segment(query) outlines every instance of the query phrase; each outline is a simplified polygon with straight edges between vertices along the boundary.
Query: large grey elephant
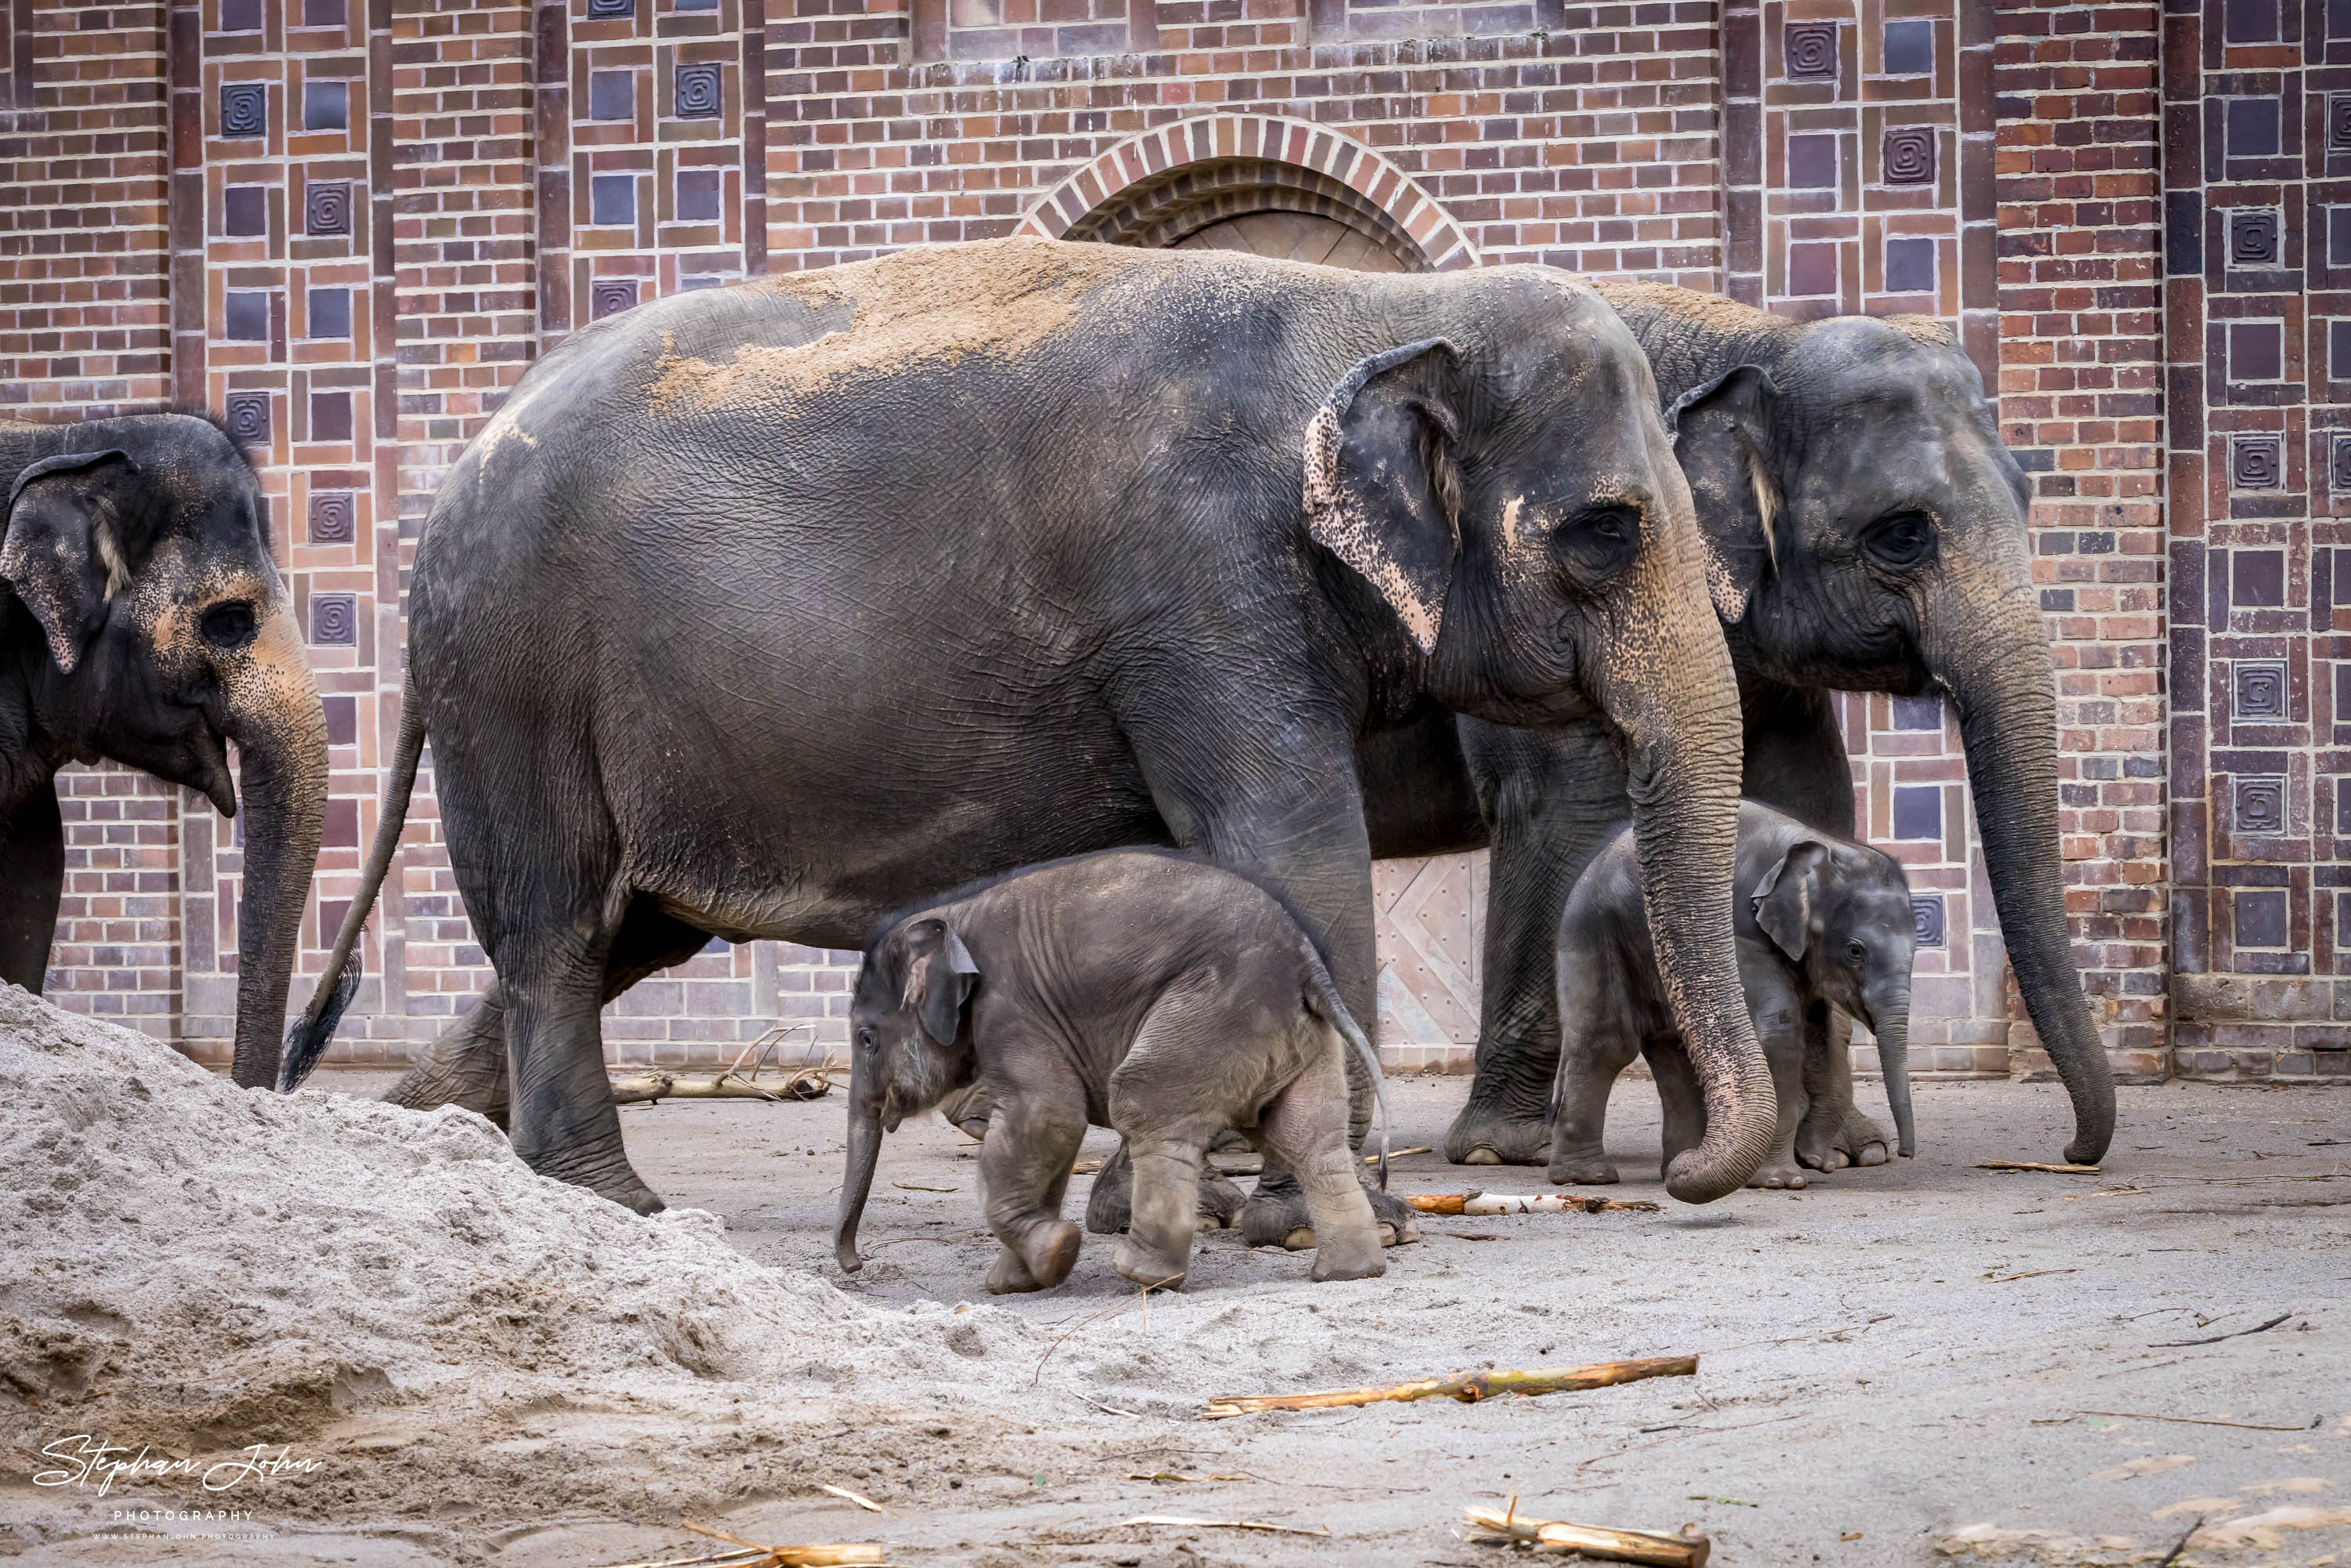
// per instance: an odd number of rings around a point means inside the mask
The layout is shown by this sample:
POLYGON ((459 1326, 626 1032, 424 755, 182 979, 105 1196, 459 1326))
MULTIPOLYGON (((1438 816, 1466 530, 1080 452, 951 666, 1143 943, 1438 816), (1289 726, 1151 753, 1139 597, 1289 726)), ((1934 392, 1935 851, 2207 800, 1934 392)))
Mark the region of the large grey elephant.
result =
MULTIPOLYGON (((1834 689, 1945 694, 1957 709, 1991 890, 2019 988, 2076 1113, 2067 1159, 2095 1163, 2108 1146, 2115 1120, 2113 1082, 2070 952, 2058 835, 2057 741, 2052 658, 2030 571, 2024 477, 2001 441, 1976 369, 1940 324, 1922 319, 1830 319, 1800 325, 1714 297, 1647 283, 1598 286, 1644 348, 1654 371, 1713 559, 1729 576, 1716 586, 1740 682, 1745 731, 1744 792, 1846 838, 1855 831, 1849 762, 1827 695, 1834 689)), ((1490 828, 1493 855, 1478 1075, 1445 1148, 1454 1162, 1544 1163, 1551 1141, 1543 1114, 1558 1054, 1559 1025, 1551 987, 1552 925, 1577 875, 1627 814, 1626 776, 1605 735, 1578 725, 1541 736, 1468 719, 1423 736, 1402 768, 1444 773, 1457 741, 1490 828)), ((1839 1051, 1830 1088, 1808 1108, 1796 1151, 1814 1169, 1886 1158, 1886 1134, 1854 1109, 1849 1063, 1839 1051)))
POLYGON ((200 417, 153 415, 55 425, 0 422, 0 470, 11 484, 0 544, 0 978, 38 993, 47 964, 65 877, 63 831, 53 775, 68 762, 115 759, 205 795, 225 817, 239 808, 225 747, 237 745, 246 818, 234 1078, 246 1087, 274 1084, 301 917, 316 859, 328 782, 326 724, 287 592, 271 559, 264 503, 252 471, 223 431, 200 417))
MULTIPOLYGON (((946 247, 659 301, 577 332, 530 372, 448 476, 418 546, 402 735, 370 867, 341 937, 347 950, 389 862, 426 736, 456 880, 499 983, 394 1093, 408 1103, 504 1098, 515 1146, 535 1166, 644 1210, 659 1204, 629 1165, 603 1074, 599 1004, 717 935, 855 946, 876 916, 937 889, 1027 862, 1124 843, 1173 843, 1246 873, 1284 898, 1322 948, 1349 1009, 1373 1017, 1372 896, 1357 744, 1453 711, 1540 727, 1584 718, 1621 742, 1660 959, 1708 1096, 1707 1141, 1675 1165, 1672 1190, 1698 1201, 1737 1189, 1769 1146, 1773 1097, 1730 959, 1729 869, 1736 820, 1737 695, 1687 494, 1639 347, 1587 286, 1541 268, 1377 277, 1246 257, 1017 240, 946 247)), ((1252 1239, 1279 1240, 1311 1223, 1294 1182, 1270 1169, 1243 1219, 1252 1239)))

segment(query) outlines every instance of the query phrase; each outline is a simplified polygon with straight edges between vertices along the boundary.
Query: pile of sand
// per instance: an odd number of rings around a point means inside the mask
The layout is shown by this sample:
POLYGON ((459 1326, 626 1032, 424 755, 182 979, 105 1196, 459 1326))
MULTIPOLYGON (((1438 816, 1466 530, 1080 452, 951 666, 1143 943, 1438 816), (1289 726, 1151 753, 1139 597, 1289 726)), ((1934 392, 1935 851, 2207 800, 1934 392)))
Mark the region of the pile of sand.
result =
POLYGON ((1025 1439, 1046 1404, 1189 1419, 1203 1392, 1358 1383, 1374 1370, 1342 1332, 1300 1333, 1299 1304, 1264 1300, 1216 1303, 1146 1337, 1110 1324, 1034 1323, 990 1306, 930 1301, 907 1310, 863 1304, 812 1274, 759 1265, 731 1248, 716 1217, 681 1209, 648 1218, 528 1170, 490 1124, 454 1106, 425 1113, 316 1090, 284 1097, 240 1090, 147 1038, 0 989, 0 1458, 31 1474, 42 1448, 81 1433, 167 1455, 227 1455, 262 1442, 329 1462, 269 1488, 268 1506, 288 1518, 447 1517, 460 1499, 489 1519, 577 1506, 662 1511, 840 1480, 884 1491, 1042 1466, 1025 1439))
POLYGON ((455 1107, 424 1113, 315 1091, 286 1098, 240 1090, 143 1036, 61 1011, 0 984, 0 1186, 13 1200, 0 1208, 0 1405, 16 1444, 66 1421, 77 1432, 105 1425, 160 1446, 299 1438, 360 1411, 404 1406, 436 1425, 536 1400, 625 1399, 695 1409, 751 1385, 772 1399, 878 1389, 985 1396, 992 1350, 1040 1355, 1046 1340, 1020 1320, 989 1309, 887 1312, 861 1305, 814 1276, 758 1266, 729 1248, 714 1216, 684 1209, 648 1218, 526 1168, 489 1123, 455 1107))

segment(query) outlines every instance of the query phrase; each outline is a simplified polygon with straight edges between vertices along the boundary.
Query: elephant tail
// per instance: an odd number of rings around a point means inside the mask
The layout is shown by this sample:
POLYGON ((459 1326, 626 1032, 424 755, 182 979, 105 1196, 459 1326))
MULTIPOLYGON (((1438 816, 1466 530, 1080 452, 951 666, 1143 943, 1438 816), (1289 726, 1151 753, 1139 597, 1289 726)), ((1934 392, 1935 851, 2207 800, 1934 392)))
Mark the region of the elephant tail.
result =
POLYGON ((290 1026, 281 1052, 278 1090, 285 1093, 299 1086, 323 1054, 359 987, 362 967, 357 946, 358 937, 379 894, 402 836, 425 738, 421 708, 413 685, 403 695, 402 725, 381 808, 379 825, 359 891, 350 905, 325 969, 305 1013, 290 1026))
POLYGON ((1380 1188, 1384 1192, 1388 1184, 1388 1164, 1393 1118, 1385 1091, 1384 1078, 1374 1046, 1357 1025, 1311 941, 1301 935, 1301 947, 1309 970, 1309 987, 1303 1000, 1309 1010, 1330 1024, 1357 1053, 1365 1067, 1377 1101, 1380 1121, 1378 1172, 1380 1188))

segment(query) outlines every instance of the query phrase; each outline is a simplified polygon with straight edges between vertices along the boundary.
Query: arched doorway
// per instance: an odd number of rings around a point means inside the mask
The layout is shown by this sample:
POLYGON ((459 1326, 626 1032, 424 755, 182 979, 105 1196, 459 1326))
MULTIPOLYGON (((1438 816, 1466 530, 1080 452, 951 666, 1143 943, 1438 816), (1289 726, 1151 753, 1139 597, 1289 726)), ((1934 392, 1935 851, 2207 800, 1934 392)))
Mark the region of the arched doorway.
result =
MULTIPOLYGON (((1153 248, 1223 249, 1368 272, 1401 273, 1434 270, 1429 255, 1395 214, 1346 179, 1284 159, 1232 154, 1194 159, 1123 184, 1069 224, 1061 237, 1153 248)), ((1378 1040, 1391 1068, 1469 1070, 1479 1025, 1479 982, 1487 885, 1487 855, 1482 853, 1382 862, 1374 864, 1375 933, 1380 960, 1378 1040)))

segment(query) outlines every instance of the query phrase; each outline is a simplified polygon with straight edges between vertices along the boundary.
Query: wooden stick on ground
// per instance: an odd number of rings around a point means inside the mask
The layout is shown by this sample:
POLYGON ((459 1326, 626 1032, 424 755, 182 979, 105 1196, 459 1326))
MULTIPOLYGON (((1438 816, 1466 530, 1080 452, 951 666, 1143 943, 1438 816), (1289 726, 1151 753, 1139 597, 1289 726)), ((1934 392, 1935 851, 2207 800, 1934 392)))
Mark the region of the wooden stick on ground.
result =
POLYGON ((2058 1174, 2096 1174, 2101 1170, 2098 1165, 2056 1164, 1993 1160, 1977 1163, 1974 1168, 2011 1172, 2036 1172, 2058 1174))
POLYGON ((1416 1211, 1434 1214, 1476 1216, 1579 1211, 1588 1213, 1613 1211, 1660 1212, 1660 1205, 1647 1200, 1619 1200, 1592 1195, 1552 1194, 1531 1196, 1487 1193, 1475 1190, 1456 1194, 1413 1195, 1403 1200, 1416 1211))
POLYGON ((1569 1554, 1675 1568, 1704 1568, 1710 1554, 1710 1540, 1703 1535, 1667 1535, 1533 1519, 1473 1505, 1464 1510, 1477 1539, 1494 1542, 1524 1542, 1547 1553, 1569 1554))
POLYGON ((1122 1527, 1144 1525, 1179 1527, 1222 1528, 1326 1537, 1331 1533, 1327 1526, 1306 1528, 1241 1520, 1211 1520, 1170 1516, 1139 1516, 1120 1521, 1122 1527))
POLYGON ((1465 1373, 1389 1386, 1299 1395, 1226 1396, 1211 1397, 1201 1418, 1220 1419, 1264 1411, 1316 1409, 1445 1397, 1470 1403, 1508 1394, 1529 1396, 1590 1389, 1659 1376, 1696 1375, 1698 1355, 1620 1361, 1562 1368, 1465 1373))

